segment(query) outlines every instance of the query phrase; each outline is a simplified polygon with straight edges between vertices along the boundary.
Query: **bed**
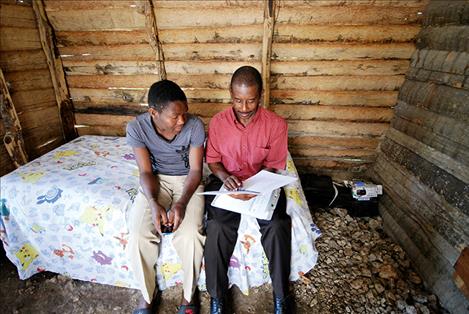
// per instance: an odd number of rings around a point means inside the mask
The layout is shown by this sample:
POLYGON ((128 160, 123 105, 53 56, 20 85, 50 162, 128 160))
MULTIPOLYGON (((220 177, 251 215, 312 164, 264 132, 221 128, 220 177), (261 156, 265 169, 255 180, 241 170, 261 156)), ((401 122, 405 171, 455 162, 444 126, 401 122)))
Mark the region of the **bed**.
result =
MULTIPOLYGON (((50 271, 81 280, 131 288, 137 288, 125 251, 128 235, 126 224, 126 215, 137 193, 138 185, 138 171, 134 156, 124 137, 82 136, 32 161, 0 179, 0 236, 7 256, 17 268, 20 279, 26 279, 39 272, 50 271)), ((230 262, 229 273, 230 284, 238 286, 243 293, 248 294, 250 287, 259 286, 270 281, 267 261, 261 245, 257 222, 254 218, 242 216, 236 247, 230 262)), ((313 268, 318 255, 313 242, 321 233, 312 220, 299 180, 285 187, 287 198, 287 211, 292 217, 292 266, 290 278, 293 282, 313 268)), ((171 234, 163 236, 161 252, 157 262, 157 279, 160 290, 182 283, 181 264, 171 243, 171 234)), ((285 175, 298 176, 293 162, 289 156, 285 175)), ((202 270, 199 287, 205 290, 205 274, 202 270)))

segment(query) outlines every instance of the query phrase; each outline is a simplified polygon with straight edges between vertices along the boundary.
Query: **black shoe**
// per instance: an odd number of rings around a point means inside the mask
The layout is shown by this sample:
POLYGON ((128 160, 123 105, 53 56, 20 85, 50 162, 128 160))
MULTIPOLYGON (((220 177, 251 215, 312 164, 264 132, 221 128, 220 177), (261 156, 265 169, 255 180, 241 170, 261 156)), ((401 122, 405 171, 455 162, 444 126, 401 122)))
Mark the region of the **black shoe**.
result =
POLYGON ((276 297, 274 294, 274 314, 290 314, 295 313, 293 296, 290 295, 284 298, 276 297))
POLYGON ((211 298, 210 303, 210 314, 222 314, 223 312, 223 302, 221 299, 215 298, 211 298))

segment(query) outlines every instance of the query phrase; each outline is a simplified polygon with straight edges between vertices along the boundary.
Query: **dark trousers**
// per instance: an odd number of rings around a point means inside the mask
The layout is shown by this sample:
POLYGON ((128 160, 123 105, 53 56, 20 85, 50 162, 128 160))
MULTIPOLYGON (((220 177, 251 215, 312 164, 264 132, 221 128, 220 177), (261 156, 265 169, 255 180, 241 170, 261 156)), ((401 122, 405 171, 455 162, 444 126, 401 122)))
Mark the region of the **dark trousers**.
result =
MULTIPOLYGON (((207 234, 204 253, 207 290, 212 297, 221 298, 225 295, 228 289, 228 278, 227 273, 230 259, 234 250, 238 234, 237 232, 240 223, 241 215, 237 213, 211 206, 214 196, 206 195, 205 206, 208 214, 207 229, 207 234)), ((275 210, 271 220, 265 220, 257 219, 260 229, 262 235, 261 242, 269 262, 269 270, 275 295, 282 298, 288 295, 288 288, 290 271, 291 255, 291 220, 290 216, 286 214, 286 199, 283 188, 275 210)), ((204 190, 209 191, 219 190, 222 185, 221 181, 212 174, 204 190)))

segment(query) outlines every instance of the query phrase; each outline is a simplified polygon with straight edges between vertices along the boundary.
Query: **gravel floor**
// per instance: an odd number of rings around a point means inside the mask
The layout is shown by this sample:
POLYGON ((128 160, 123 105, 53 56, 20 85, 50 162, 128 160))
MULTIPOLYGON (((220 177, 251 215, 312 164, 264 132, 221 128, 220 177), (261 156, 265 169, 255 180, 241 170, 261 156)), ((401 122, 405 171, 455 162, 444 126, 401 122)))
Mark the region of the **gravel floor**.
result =
MULTIPOLYGON (((314 270, 303 276, 301 280, 292 285, 295 295, 298 313, 448 313, 439 306, 436 296, 426 290, 401 247, 394 243, 383 233, 381 217, 375 219, 350 217, 344 209, 334 209, 329 211, 320 210, 313 214, 314 220, 324 234, 316 242, 319 253, 319 262, 314 270)), ((66 277, 49 273, 42 273, 24 281, 19 280, 13 265, 3 257, 0 262, 0 313, 131 313, 140 294, 136 291, 129 289, 72 280, 66 277)), ((230 309, 232 313, 272 313, 272 293, 269 284, 252 290, 250 296, 243 296, 237 288, 232 289, 230 309)), ((181 287, 164 290, 159 313, 175 313, 182 293, 181 287)), ((208 313, 209 298, 206 292, 200 294, 202 313, 208 313)))

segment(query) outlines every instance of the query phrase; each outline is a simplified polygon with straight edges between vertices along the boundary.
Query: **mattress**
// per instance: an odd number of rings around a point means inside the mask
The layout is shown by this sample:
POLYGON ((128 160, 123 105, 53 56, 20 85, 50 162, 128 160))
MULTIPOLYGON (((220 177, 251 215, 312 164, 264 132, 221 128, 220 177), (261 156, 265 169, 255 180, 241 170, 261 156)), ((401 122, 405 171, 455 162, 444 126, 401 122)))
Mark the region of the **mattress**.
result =
MULTIPOLYGON (((132 150, 126 143, 124 137, 82 136, 48 153, 0 178, 0 236, 7 256, 16 267, 20 278, 25 279, 39 272, 50 271, 81 280, 124 287, 138 288, 126 253, 128 232, 125 219, 139 188, 138 170, 132 150)), ((230 261, 229 274, 230 285, 236 284, 244 294, 249 294, 249 288, 270 282, 267 260, 260 242, 260 235, 256 219, 243 215, 240 224, 237 243, 230 261)), ((296 280, 313 268, 317 261, 318 254, 313 242, 321 233, 312 220, 299 180, 285 187, 287 198, 287 211, 292 218, 292 265, 290 279, 296 280)), ((158 285, 161 290, 182 283, 182 273, 180 261, 171 242, 171 234, 162 236, 160 255, 156 264, 158 285)), ((289 155, 285 175, 298 176, 293 161, 289 155)), ((205 274, 202 270, 199 287, 205 290, 205 274)))

